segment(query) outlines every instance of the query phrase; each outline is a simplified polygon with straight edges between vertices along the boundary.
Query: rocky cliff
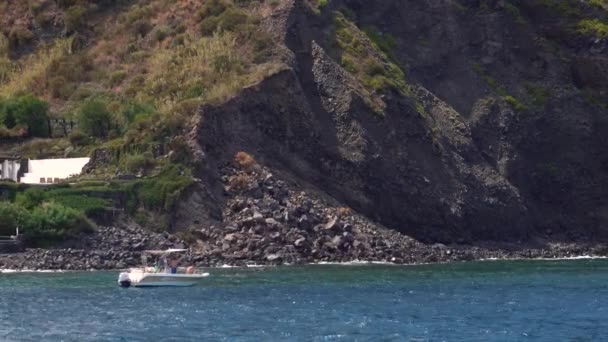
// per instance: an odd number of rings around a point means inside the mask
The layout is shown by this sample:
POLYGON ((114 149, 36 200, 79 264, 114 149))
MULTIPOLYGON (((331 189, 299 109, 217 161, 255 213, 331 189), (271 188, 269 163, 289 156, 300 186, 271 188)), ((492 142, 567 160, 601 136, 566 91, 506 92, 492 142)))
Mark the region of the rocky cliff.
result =
MULTIPOLYGON (((213 203, 225 204, 228 197, 220 187, 221 167, 241 150, 253 156, 260 164, 282 172, 313 187, 373 221, 426 242, 526 241, 538 237, 559 240, 606 238, 606 167, 608 160, 605 140, 608 111, 605 106, 607 38, 591 37, 572 31, 573 17, 539 1, 508 2, 504 1, 333 1, 318 14, 307 1, 283 1, 262 20, 262 26, 276 39, 275 56, 284 63, 284 68, 221 105, 201 107, 189 138, 197 151, 199 169, 213 203), (379 91, 356 71, 371 58, 378 60, 380 76, 397 68, 403 72, 403 83, 395 81, 379 91), (346 38, 364 52, 353 52, 343 43, 344 29, 350 36, 346 38)), ((606 18, 606 12, 600 8, 583 7, 586 12, 606 18)))

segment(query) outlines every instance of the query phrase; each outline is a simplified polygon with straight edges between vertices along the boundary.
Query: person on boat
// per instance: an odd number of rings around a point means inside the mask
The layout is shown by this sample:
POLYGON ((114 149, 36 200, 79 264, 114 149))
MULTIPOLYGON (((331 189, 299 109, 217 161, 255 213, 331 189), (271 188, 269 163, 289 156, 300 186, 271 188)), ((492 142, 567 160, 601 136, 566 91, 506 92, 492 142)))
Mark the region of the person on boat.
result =
POLYGON ((154 268, 154 273, 160 273, 162 269, 165 273, 168 273, 167 268, 167 264, 165 259, 163 258, 159 258, 156 262, 154 268))
POLYGON ((175 274, 177 273, 177 269, 179 262, 179 258, 173 257, 175 258, 170 258, 168 261, 168 271, 167 273, 175 274))

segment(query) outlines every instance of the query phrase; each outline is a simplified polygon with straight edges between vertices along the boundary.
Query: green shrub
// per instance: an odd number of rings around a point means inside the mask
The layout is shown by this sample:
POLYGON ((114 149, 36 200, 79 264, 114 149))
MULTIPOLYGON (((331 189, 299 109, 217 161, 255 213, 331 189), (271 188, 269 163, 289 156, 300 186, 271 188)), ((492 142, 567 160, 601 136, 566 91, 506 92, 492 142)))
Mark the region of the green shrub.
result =
POLYGON ((228 31, 237 32, 241 26, 247 24, 250 17, 242 10, 234 8, 230 8, 223 13, 220 17, 219 23, 219 28, 223 30, 228 31))
POLYGON ((216 30, 219 22, 219 18, 217 17, 208 17, 203 20, 200 25, 200 32, 204 35, 212 35, 216 30))
POLYGON ((127 77, 127 73, 126 72, 121 70, 122 71, 117 71, 113 73, 110 77, 110 85, 112 86, 116 86, 123 82, 126 77, 127 77))
POLYGON ((27 126, 28 135, 34 137, 45 137, 49 135, 48 118, 48 104, 44 101, 37 98, 31 95, 27 95, 17 98, 10 99, 0 104, 0 118, 5 126, 10 129, 19 124, 27 126))
POLYGON ((74 130, 69 134, 69 138, 70 142, 73 146, 85 146, 89 144, 91 140, 88 135, 79 130, 74 130))
POLYGON ((28 214, 26 210, 19 206, 8 202, 0 202, 0 235, 7 236, 14 235, 17 227, 22 227, 26 219, 28 214))
POLYGON ((143 154, 132 154, 124 157, 124 164, 126 169, 130 172, 135 172, 144 171, 154 166, 155 162, 152 156, 143 154))
POLYGON ((589 0, 589 4, 593 6, 595 6, 601 8, 608 9, 608 0, 589 0))
POLYGON ((138 20, 132 24, 132 28, 135 35, 139 36, 144 37, 151 31, 153 27, 152 26, 147 19, 141 19, 139 20, 138 20))
POLYGON ((163 26, 158 28, 154 31, 154 40, 161 42, 167 37, 173 34, 172 30, 168 27, 167 26, 163 26))
POLYGON ((112 116, 107 107, 106 103, 100 100, 93 99, 86 102, 81 109, 78 115, 80 128, 87 134, 97 137, 107 137, 112 125, 112 116))
POLYGON ((604 38, 608 37, 608 22, 602 21, 598 19, 583 19, 578 24, 578 31, 584 34, 594 35, 599 38, 604 38))
POLYGON ((121 114, 127 121, 127 122, 131 123, 139 119, 140 120, 144 118, 152 116, 156 111, 154 106, 147 104, 133 101, 129 103, 123 107, 121 114))
POLYGON ((210 35, 217 31, 225 31, 234 32, 242 36, 251 36, 251 32, 255 31, 255 23, 249 15, 243 10, 225 1, 210 1, 204 8, 200 15, 202 20, 200 24, 200 30, 203 35, 210 35))
POLYGON ((226 0, 210 0, 206 1, 200 13, 198 18, 203 19, 210 16, 218 16, 224 12, 230 5, 226 0))
POLYGON ((29 44, 34 39, 34 35, 29 29, 19 26, 14 26, 9 33, 8 37, 10 46, 13 48, 17 48, 29 44))
POLYGON ((76 209, 80 212, 84 213, 88 217, 96 217, 105 212, 106 208, 110 207, 111 205, 110 201, 106 199, 95 197, 91 197, 87 195, 79 195, 75 194, 71 195, 58 196, 53 198, 53 202, 60 204, 68 208, 76 209))
POLYGON ((77 5, 71 7, 66 10, 64 20, 65 27, 68 32, 76 31, 84 26, 85 20, 85 16, 87 12, 87 8, 81 5, 77 5))
POLYGON ((85 215, 77 210, 66 207, 60 204, 49 202, 37 207, 32 210, 28 218, 25 220, 24 231, 27 237, 27 242, 29 246, 41 247, 53 245, 63 241, 78 238, 81 233, 90 233, 94 231, 94 224, 87 219, 85 215))
POLYGON ((397 59, 394 50, 396 46, 396 41, 394 37, 390 34, 381 32, 377 28, 373 27, 368 27, 363 30, 369 38, 377 48, 383 52, 394 61, 398 60, 397 59))
POLYGON ((514 97, 510 95, 505 95, 507 96, 503 96, 503 99, 514 109, 518 111, 523 111, 527 108, 525 106, 514 97))
POLYGON ((137 198, 137 202, 143 205, 146 209, 159 211, 166 210, 170 210, 183 191, 192 183, 192 178, 187 174, 178 166, 173 165, 158 176, 141 181, 135 184, 137 198))
POLYGON ((15 203, 20 206, 24 208, 29 210, 39 206, 47 199, 47 193, 39 188, 30 188, 16 195, 15 203))

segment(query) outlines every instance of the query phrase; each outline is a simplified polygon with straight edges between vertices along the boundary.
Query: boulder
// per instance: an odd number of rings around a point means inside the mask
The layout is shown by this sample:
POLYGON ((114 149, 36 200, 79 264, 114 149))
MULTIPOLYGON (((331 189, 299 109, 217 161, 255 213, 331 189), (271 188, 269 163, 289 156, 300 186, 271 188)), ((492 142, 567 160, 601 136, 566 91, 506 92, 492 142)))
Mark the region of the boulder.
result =
POLYGON ((264 221, 264 217, 259 211, 255 210, 253 214, 252 219, 257 222, 262 222, 264 221))
POLYGON ((325 224, 324 229, 326 230, 330 230, 336 228, 337 228, 338 224, 338 219, 335 217, 334 217, 330 219, 330 221, 325 224))
POLYGON ((302 237, 298 239, 294 242, 294 244, 296 247, 300 247, 304 246, 305 242, 306 242, 306 238, 302 237))
POLYGON ((266 218, 265 221, 266 225, 271 226, 275 226, 279 225, 279 222, 273 218, 266 218))
POLYGON ((281 255, 279 254, 267 254, 265 257, 266 260, 271 262, 275 261, 279 261, 281 259, 281 255))
POLYGON ((312 225, 311 221, 309 220, 307 215, 302 215, 298 220, 298 227, 303 230, 308 231, 311 229, 312 225))

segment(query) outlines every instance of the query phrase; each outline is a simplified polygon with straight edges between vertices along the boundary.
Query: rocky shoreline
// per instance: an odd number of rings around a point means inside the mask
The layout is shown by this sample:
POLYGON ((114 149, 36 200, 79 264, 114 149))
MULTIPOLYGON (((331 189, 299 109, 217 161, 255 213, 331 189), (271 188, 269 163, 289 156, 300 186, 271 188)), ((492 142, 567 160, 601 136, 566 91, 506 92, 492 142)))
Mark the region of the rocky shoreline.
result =
POLYGON ((490 242, 460 243, 451 245, 422 243, 410 237, 376 223, 329 198, 310 186, 289 181, 287 177, 275 175, 268 169, 255 164, 245 167, 227 163, 221 170, 225 196, 221 223, 198 226, 172 234, 152 232, 131 221, 117 222, 115 226, 99 226, 94 234, 84 236, 73 244, 54 249, 29 249, 22 253, 0 254, 0 269, 29 270, 105 270, 122 269, 139 265, 142 251, 151 249, 190 248, 191 252, 185 258, 184 263, 204 267, 262 265, 367 262, 378 262, 398 264, 438 263, 492 259, 507 259, 570 258, 584 256, 604 257, 608 255, 608 245, 591 241, 563 243, 547 238, 534 241, 510 243, 490 242))
MULTIPOLYGON (((607 245, 596 245, 598 246, 570 244, 557 244, 546 248, 513 250, 499 249, 487 249, 478 247, 462 246, 426 246, 426 250, 417 250, 419 256, 407 259, 367 260, 352 259, 300 261, 294 264, 281 261, 270 261, 242 260, 236 262, 230 259, 222 258, 215 258, 204 255, 192 254, 187 257, 185 263, 201 268, 267 266, 322 264, 378 264, 407 265, 494 260, 539 260, 589 258, 608 258, 607 245)), ((30 249, 21 253, 0 255, 0 270, 35 271, 49 270, 60 271, 85 271, 120 270, 140 265, 141 252, 118 252, 94 250, 62 249, 30 249)))
MULTIPOLYGON (((542 246, 523 247, 512 244, 489 244, 485 246, 460 245, 424 244, 413 241, 401 241, 402 245, 397 245, 390 249, 386 249, 387 241, 378 240, 376 246, 363 257, 356 253, 331 253, 322 257, 289 255, 278 253, 259 258, 254 254, 237 258, 229 253, 193 249, 185 258, 184 263, 194 265, 201 268, 231 266, 238 267, 261 266, 297 265, 323 263, 386 263, 399 265, 426 264, 484 260, 561 259, 583 257, 608 257, 608 245, 588 243, 547 243, 542 246)), ((106 270, 118 270, 140 265, 142 251, 148 249, 180 248, 185 247, 183 242, 174 236, 149 232, 135 226, 118 228, 113 227, 100 227, 95 237, 88 238, 89 247, 48 249, 27 249, 24 253, 0 254, 0 270, 71 270, 75 271, 106 270)))

